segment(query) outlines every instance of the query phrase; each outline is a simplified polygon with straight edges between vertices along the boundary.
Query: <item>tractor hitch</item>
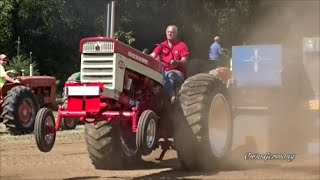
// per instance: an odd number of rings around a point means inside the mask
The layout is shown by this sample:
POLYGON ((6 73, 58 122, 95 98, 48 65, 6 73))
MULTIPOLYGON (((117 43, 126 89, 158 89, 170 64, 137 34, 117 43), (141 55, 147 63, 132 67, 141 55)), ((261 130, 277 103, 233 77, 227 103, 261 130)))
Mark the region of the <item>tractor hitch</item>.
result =
POLYGON ((165 153, 173 147, 173 142, 167 139, 163 141, 161 141, 159 142, 159 146, 161 146, 162 151, 159 157, 155 159, 158 161, 162 161, 165 154, 165 153))

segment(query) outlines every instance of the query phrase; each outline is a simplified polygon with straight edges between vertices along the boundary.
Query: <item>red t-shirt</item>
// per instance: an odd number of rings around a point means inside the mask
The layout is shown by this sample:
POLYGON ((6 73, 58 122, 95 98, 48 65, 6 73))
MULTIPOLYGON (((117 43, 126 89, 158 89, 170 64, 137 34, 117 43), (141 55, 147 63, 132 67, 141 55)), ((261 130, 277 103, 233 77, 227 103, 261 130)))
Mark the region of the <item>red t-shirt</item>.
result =
MULTIPOLYGON (((161 56, 164 62, 160 62, 164 65, 165 71, 173 70, 177 70, 181 71, 184 75, 186 78, 187 72, 187 65, 179 66, 175 66, 171 65, 170 67, 167 63, 170 63, 171 60, 180 60, 183 58, 181 57, 186 57, 189 55, 189 51, 187 46, 184 42, 180 41, 171 45, 173 46, 170 48, 168 44, 168 43, 167 39, 166 41, 162 42, 162 46, 160 45, 159 45, 155 48, 153 52, 158 55, 161 56)), ((160 61, 160 59, 158 58, 156 59, 160 61)))

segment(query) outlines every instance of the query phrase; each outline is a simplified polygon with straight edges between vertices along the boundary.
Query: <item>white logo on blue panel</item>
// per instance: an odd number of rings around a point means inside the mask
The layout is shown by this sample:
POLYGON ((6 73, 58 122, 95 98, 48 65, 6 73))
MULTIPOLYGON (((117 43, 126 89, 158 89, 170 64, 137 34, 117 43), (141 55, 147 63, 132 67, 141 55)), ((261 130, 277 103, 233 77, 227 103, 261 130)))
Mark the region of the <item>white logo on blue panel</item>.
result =
POLYGON ((259 51, 256 49, 255 48, 254 55, 250 57, 250 59, 243 60, 243 61, 252 62, 254 63, 254 66, 253 67, 255 72, 258 72, 259 70, 259 62, 261 61, 268 60, 272 60, 267 58, 261 58, 263 57, 259 56, 259 51))

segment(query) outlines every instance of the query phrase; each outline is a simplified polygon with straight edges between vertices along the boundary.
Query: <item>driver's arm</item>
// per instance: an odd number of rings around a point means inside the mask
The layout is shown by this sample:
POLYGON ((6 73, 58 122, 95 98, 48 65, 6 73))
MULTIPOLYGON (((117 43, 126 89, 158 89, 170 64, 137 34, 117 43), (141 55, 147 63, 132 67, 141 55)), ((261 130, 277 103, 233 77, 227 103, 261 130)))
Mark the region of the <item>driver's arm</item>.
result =
POLYGON ((13 83, 17 82, 12 78, 8 76, 3 67, 2 65, 0 68, 0 77, 4 78, 6 81, 13 83))
POLYGON ((179 66, 183 66, 187 65, 187 63, 189 59, 189 55, 190 53, 188 48, 187 45, 184 44, 184 46, 182 50, 181 51, 181 58, 178 62, 177 60, 177 65, 179 66))
POLYGON ((161 46, 159 44, 153 51, 150 55, 151 56, 154 58, 155 58, 160 54, 161 50, 161 46))
POLYGON ((16 82, 13 78, 9 77, 6 73, 4 77, 6 79, 4 80, 11 82, 11 83, 15 83, 16 82))
POLYGON ((1 76, 3 78, 7 81, 13 83, 15 82, 15 80, 7 75, 6 73, 2 73, 1 76))
POLYGON ((151 57, 156 58, 157 56, 158 55, 154 52, 153 51, 150 55, 151 57))

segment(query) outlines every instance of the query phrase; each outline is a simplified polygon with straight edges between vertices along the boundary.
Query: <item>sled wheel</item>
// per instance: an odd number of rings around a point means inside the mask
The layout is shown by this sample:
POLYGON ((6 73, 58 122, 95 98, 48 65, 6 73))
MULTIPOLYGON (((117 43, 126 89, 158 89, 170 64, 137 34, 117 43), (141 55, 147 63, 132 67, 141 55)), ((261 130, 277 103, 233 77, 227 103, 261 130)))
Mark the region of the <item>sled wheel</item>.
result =
POLYGON ((188 78, 182 86, 176 106, 176 116, 174 124, 175 134, 175 145, 180 163, 185 169, 193 171, 196 170, 205 170, 215 168, 220 168, 227 164, 227 157, 230 153, 231 149, 233 132, 233 124, 231 114, 231 108, 229 96, 226 87, 219 78, 209 74, 199 74, 192 77, 188 78))
POLYGON ((6 126, 10 134, 16 135, 33 133, 34 129, 34 125, 35 117, 39 107, 38 102, 36 97, 32 91, 29 87, 21 86, 17 86, 12 88, 4 99, 2 106, 2 112, 3 122, 6 126))
POLYGON ((52 149, 55 142, 56 135, 55 126, 55 122, 53 114, 51 110, 47 108, 41 108, 38 112, 35 121, 35 139, 38 147, 40 151, 44 152, 48 152, 52 149))
POLYGON ((148 155, 154 150, 157 143, 156 139, 157 121, 158 118, 154 112, 150 110, 145 110, 141 115, 138 122, 138 126, 137 130, 136 139, 138 149, 141 151, 142 155, 148 155))

